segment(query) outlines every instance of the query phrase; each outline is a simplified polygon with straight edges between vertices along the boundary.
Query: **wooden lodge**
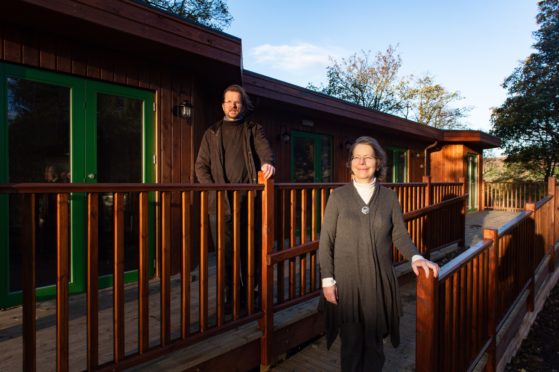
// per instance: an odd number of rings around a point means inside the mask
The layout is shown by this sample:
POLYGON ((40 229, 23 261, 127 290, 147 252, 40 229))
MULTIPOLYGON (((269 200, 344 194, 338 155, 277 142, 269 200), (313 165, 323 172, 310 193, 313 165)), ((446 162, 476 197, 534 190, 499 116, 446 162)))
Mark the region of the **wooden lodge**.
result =
MULTIPOLYGON (((423 255, 434 256, 451 246, 464 248, 464 213, 501 202, 482 181, 483 149, 499 146, 499 139, 479 131, 444 131, 365 108, 242 69, 242 40, 188 22, 176 16, 131 0, 98 1, 92 0, 19 0, 0 3, 0 307, 18 314, 0 323, 0 342, 16 352, 0 359, 0 368, 76 370, 121 370, 151 363, 172 354, 185 353, 190 357, 181 370, 248 370, 260 366, 267 369, 281 355, 323 332, 321 315, 315 311, 321 283, 316 258, 322 213, 331 190, 350 179, 346 165, 348 146, 361 134, 377 138, 390 157, 386 185, 397 191, 411 236, 423 255), (253 119, 263 125, 278 161, 276 178, 253 185, 200 185, 194 178, 194 161, 204 130, 221 117, 222 90, 231 83, 243 84, 256 106, 253 119), (263 259, 247 269, 248 292, 237 279, 225 284, 223 239, 221 232, 214 247, 208 233, 208 193, 217 192, 219 208, 226 193, 248 193, 249 207, 245 217, 234 200, 234 272, 240 270, 240 250, 246 249, 250 259, 259 250, 263 259), (226 308, 225 286, 233 286, 232 308, 226 308), (241 235, 246 236, 247 247, 240 247, 241 235), (234 346, 222 344, 227 336, 234 346)), ((526 253, 535 265, 544 259, 549 270, 554 269, 557 206, 555 184, 548 186, 524 219, 545 214, 520 233, 524 240, 546 231, 537 256, 526 253)), ((428 329, 445 329, 439 318, 418 318, 418 330, 425 339, 418 368, 442 370, 448 363, 430 349, 444 332, 429 333, 428 329)), ((481 354, 494 357, 487 370, 498 363, 498 344, 489 330, 470 342, 461 366, 479 363, 481 354)), ((454 283, 471 284, 448 269, 445 284, 419 283, 430 316, 439 312, 448 294, 435 292, 454 283)), ((497 233, 461 261, 483 259, 486 283, 483 294, 496 292, 495 282, 489 280, 497 264, 490 248, 506 233, 497 233)), ((522 279, 499 305, 498 313, 489 318, 493 327, 523 288, 541 288, 549 276, 540 269, 537 277, 524 270, 522 279)), ((403 259, 394 251, 396 270, 404 271, 403 259)), ((481 312, 496 304, 483 301, 478 307, 481 312)), ((224 226, 223 208, 218 210, 218 225, 224 226)), ((477 318, 470 323, 490 330, 477 318)))

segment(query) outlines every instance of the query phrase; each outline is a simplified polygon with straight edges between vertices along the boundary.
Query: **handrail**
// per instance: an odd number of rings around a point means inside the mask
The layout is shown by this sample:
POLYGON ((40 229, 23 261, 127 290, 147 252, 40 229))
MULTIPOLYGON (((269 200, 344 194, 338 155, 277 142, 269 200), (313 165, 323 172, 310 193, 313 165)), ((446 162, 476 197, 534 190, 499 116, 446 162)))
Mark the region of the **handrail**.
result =
POLYGON ((463 265, 478 256, 494 242, 491 240, 485 239, 480 241, 473 246, 468 249, 457 256, 449 262, 443 266, 441 268, 438 275, 438 280, 443 281, 450 276, 463 267, 463 265))
POLYGON ((413 211, 404 213, 403 217, 406 222, 410 220, 433 211, 441 209, 449 205, 455 204, 461 202, 468 199, 468 193, 467 195, 451 198, 453 199, 448 199, 439 203, 435 204, 413 211))
MULTIPOLYGON (((260 342, 261 360, 265 365, 270 364, 274 333, 273 314, 278 311, 320 295, 320 282, 317 253, 319 232, 330 191, 346 183, 274 184, 271 179, 258 184, 106 183, 22 183, 0 184, 0 194, 24 195, 23 200, 37 199, 42 194, 56 194, 62 200, 58 205, 67 215, 74 193, 83 193, 86 201, 87 259, 87 362, 87 369, 118 369, 132 366, 175 349, 194 343, 253 320, 258 320, 263 335, 260 342), (250 288, 260 280, 261 308, 256 305, 254 295, 248 295, 245 313, 239 312, 237 275, 233 275, 233 308, 230 317, 225 317, 224 241, 219 232, 215 252, 208 252, 210 246, 209 199, 215 192, 217 204, 217 229, 223 233, 226 194, 231 196, 229 207, 234 211, 239 208, 236 195, 247 192, 250 211, 261 210, 263 215, 248 214, 247 221, 240 221, 237 213, 232 213, 236 228, 249 229, 255 225, 263 225, 262 243, 266 248, 262 255, 261 278, 249 271, 247 280, 250 288), (114 336, 108 344, 114 349, 113 360, 98 362, 107 343, 99 329, 98 271, 101 197, 103 193, 113 194, 109 225, 114 226, 113 303, 114 311, 112 321, 114 336), (137 352, 130 354, 125 351, 124 312, 123 230, 125 226, 124 204, 128 201, 137 200, 134 219, 138 225, 138 325, 137 352), (155 346, 149 336, 149 285, 150 239, 156 240, 160 290, 158 302, 161 317, 159 325, 159 343, 155 346), (186 310, 173 320, 170 301, 172 266, 180 278, 180 309, 194 309, 193 314, 186 310), (190 251, 197 252, 200 258, 198 283, 190 283, 190 251), (151 230, 149 208, 157 207, 157 228, 151 230), (208 269, 214 253, 216 261, 216 274, 208 269), (176 326, 179 325, 179 338, 171 338, 176 326), (281 235, 275 229, 281 225, 288 234, 281 235), (289 270, 280 275, 279 264, 289 270), (208 301, 210 291, 216 294, 208 301), (190 303, 198 297, 198 304, 190 303), (261 205, 254 202, 262 199, 261 205)), ((403 213, 409 228, 414 231, 414 239, 420 243, 427 220, 431 230, 443 218, 437 214, 450 206, 452 216, 460 211, 454 206, 464 202, 465 196, 454 197, 439 204, 429 205, 429 190, 431 182, 382 184, 396 190, 406 208, 423 208, 403 213)), ((29 277, 24 290, 25 307, 24 327, 26 335, 24 339, 25 355, 36 353, 34 289, 35 278, 29 277)), ((59 319, 63 327, 68 324, 68 292, 59 291, 59 319)), ((68 361, 66 345, 69 339, 65 328, 61 328, 59 347, 61 351, 58 361, 63 368, 68 361)), ((67 216, 59 228, 59 239, 68 239, 69 221, 67 216)), ((24 236, 32 236, 36 221, 24 226, 24 236)), ((67 271, 59 274, 59 287, 66 287, 67 271)), ((36 200, 22 208, 32 214, 38 205, 36 200)), ((36 248, 34 244, 26 252, 26 257, 34 257, 36 248)), ((247 244, 254 249, 259 249, 251 235, 247 244)), ((60 256, 62 267, 69 267, 65 262, 64 249, 60 256)), ((439 195, 456 193, 449 189, 441 189, 439 195)), ((239 262, 234 261, 233 271, 239 270, 239 262)), ((237 247, 241 244, 236 241, 232 245, 237 247)), ((25 270, 30 271, 26 261, 25 270)))
POLYGON ((0 193, 14 193, 18 194, 29 193, 58 193, 81 192, 101 192, 105 193, 132 192, 179 191, 232 191, 237 190, 241 191, 256 190, 264 190, 263 184, 237 184, 233 183, 225 184, 210 184, 166 183, 4 183, 0 183, 0 193))
POLYGON ((535 299, 555 268, 553 244, 556 244, 554 232, 556 222, 554 216, 556 206, 555 193, 556 188, 554 179, 549 183, 550 194, 533 203, 527 203, 524 211, 497 229, 485 229, 482 241, 463 252, 441 268, 438 278, 419 276, 417 283, 417 306, 416 371, 471 370, 484 358, 486 370, 494 370, 500 365, 510 342, 514 340, 517 329, 527 311, 533 311, 535 299), (466 334, 460 329, 467 329, 466 334))

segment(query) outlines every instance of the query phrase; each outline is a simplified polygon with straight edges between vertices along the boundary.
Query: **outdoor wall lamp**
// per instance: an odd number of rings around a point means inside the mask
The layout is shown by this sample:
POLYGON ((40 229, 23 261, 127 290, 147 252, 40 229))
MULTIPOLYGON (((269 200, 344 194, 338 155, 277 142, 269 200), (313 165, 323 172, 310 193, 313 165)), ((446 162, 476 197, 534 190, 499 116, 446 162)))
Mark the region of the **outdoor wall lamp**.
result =
POLYGON ((180 117, 184 119, 190 119, 192 115, 192 107, 191 103, 187 101, 183 101, 182 103, 177 106, 176 105, 175 112, 176 116, 180 117))
POLYGON ((281 135, 281 139, 284 143, 288 143, 290 140, 290 136, 286 128, 282 133, 281 135))

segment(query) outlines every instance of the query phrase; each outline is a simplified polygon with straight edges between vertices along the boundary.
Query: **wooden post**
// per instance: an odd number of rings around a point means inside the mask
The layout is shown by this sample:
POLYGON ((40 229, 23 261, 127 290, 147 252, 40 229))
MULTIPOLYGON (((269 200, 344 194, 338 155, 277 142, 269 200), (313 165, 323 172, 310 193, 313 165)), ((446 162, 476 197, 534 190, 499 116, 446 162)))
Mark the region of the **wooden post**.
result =
POLYGON ((431 205, 432 201, 432 191, 431 180, 431 176, 423 176, 422 178, 422 182, 426 184, 425 191, 425 207, 431 205))
POLYGON ((271 347, 273 332, 273 266, 268 264, 268 257, 272 252, 274 238, 273 233, 274 229, 274 184, 272 179, 264 179, 262 172, 259 172, 259 184, 264 184, 264 189, 262 193, 262 236, 261 259, 262 286, 261 291, 261 296, 263 317, 259 320, 259 327, 262 331, 262 335, 260 344, 261 348, 260 370, 264 371, 268 370, 271 363, 271 347))
POLYGON ((479 209, 480 211, 485 210, 486 206, 486 196, 485 198, 486 183, 487 182, 483 181, 481 183, 481 193, 480 198, 479 209))
POLYGON ((530 225, 532 230, 528 232, 531 236, 531 248, 529 252, 529 264, 531 276, 529 285, 528 306, 529 311, 534 311, 535 295, 535 272, 536 268, 535 257, 535 251, 537 248, 536 243, 537 239, 536 222, 535 216, 536 212, 536 203, 525 203, 525 210, 531 212, 529 217, 530 225))
POLYGON ((438 296, 439 278, 430 275, 427 279, 421 269, 417 278, 416 289, 417 296, 416 303, 416 371, 421 372, 433 372, 438 371, 438 352, 439 346, 437 318, 439 320, 438 307, 439 298, 438 296))
POLYGON ((497 323, 496 314, 497 294, 498 252, 499 237, 497 229, 483 229, 483 239, 487 239, 492 240, 492 244, 489 248, 488 298, 488 305, 489 311, 488 318, 487 331, 490 338, 490 345, 487 351, 488 355, 488 358, 485 371, 490 372, 494 372, 497 366, 496 355, 497 323))
POLYGON ((36 208, 35 206, 36 194, 25 194, 23 197, 23 232, 21 241, 22 263, 22 271, 23 307, 22 311, 23 333, 23 371, 36 371, 36 293, 35 289, 36 283, 35 265, 36 251, 36 208))
POLYGON ((551 202, 552 206, 551 220, 550 222, 552 227, 551 236, 551 253, 550 257, 549 266, 550 272, 555 270, 556 257, 555 250, 555 245, 558 238, 557 234, 559 221, 558 220, 558 214, 559 204, 557 200, 557 182, 555 177, 549 177, 548 180, 547 190, 547 194, 552 196, 553 198, 551 202))

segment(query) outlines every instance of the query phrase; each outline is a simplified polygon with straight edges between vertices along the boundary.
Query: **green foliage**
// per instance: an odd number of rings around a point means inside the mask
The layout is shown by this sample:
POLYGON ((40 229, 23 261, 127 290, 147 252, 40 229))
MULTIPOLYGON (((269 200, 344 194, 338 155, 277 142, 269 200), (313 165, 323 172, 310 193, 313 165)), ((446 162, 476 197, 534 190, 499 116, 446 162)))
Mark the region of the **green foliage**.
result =
POLYGON ((533 46, 536 50, 504 81, 503 86, 508 92, 508 97, 501 107, 494 109, 492 115, 493 128, 492 133, 501 138, 508 162, 519 162, 534 169, 546 178, 557 173, 559 162, 559 13, 559 0, 543 0, 538 3, 540 11, 537 17, 537 22, 540 27, 534 34, 536 42, 533 46))
POLYGON ((418 78, 411 77, 413 85, 402 89, 403 105, 405 107, 402 113, 405 118, 427 125, 442 129, 460 129, 466 127, 460 120, 465 118, 470 109, 469 107, 453 107, 454 103, 462 99, 460 92, 449 92, 441 85, 435 82, 431 75, 427 74, 418 78))
POLYGON ((327 67, 327 74, 328 84, 321 89, 323 93, 379 111, 392 112, 400 110, 400 103, 396 93, 397 75, 401 65, 401 59, 393 47, 389 46, 384 54, 378 52, 373 59, 370 51, 362 51, 359 55, 355 53, 347 59, 343 59, 339 62, 332 59, 333 64, 327 67))
POLYGON ((233 19, 229 12, 227 4, 222 0, 139 0, 148 4, 168 11, 184 18, 188 20, 216 30, 222 30, 230 26, 233 19))
POLYGON ((544 180, 544 176, 541 172, 541 167, 537 163, 528 165, 518 162, 507 161, 505 157, 486 157, 484 153, 483 174, 483 180, 489 182, 535 182, 544 180))
POLYGON ((449 92, 439 84, 435 83, 434 79, 430 74, 417 78, 411 76, 400 78, 398 74, 402 64, 401 58, 395 47, 389 46, 384 53, 378 52, 374 57, 371 51, 362 51, 340 61, 332 60, 332 65, 326 68, 328 83, 319 87, 309 83, 307 88, 372 109, 400 116, 423 124, 441 128, 453 129, 465 127, 460 121, 466 115, 470 108, 452 108, 452 104, 462 98, 458 92, 449 92))

